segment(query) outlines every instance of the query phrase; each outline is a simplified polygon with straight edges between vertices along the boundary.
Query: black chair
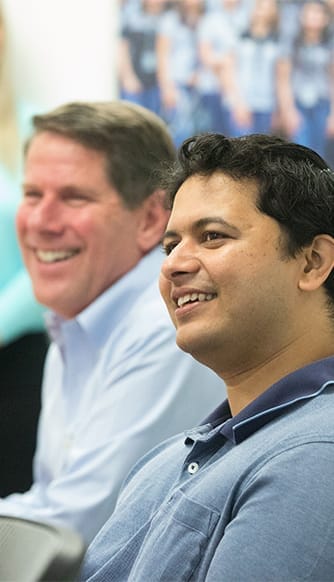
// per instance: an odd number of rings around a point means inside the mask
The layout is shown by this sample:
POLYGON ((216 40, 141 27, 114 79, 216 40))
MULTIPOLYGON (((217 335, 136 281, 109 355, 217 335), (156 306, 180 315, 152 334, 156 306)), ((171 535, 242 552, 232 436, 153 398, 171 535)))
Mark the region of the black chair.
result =
POLYGON ((53 582, 74 581, 78 576, 85 551, 85 545, 78 534, 65 528, 49 524, 19 518, 0 515, 0 582, 53 582))

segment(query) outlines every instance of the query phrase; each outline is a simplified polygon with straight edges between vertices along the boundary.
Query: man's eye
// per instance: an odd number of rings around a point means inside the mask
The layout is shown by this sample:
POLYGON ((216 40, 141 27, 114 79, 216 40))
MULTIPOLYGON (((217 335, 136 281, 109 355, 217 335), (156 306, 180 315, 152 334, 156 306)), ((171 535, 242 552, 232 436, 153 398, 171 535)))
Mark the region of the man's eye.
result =
POLYGON ((36 190, 27 190, 23 192, 24 199, 32 200, 41 198, 42 195, 41 192, 40 192, 36 190))
POLYGON ((227 235, 221 232, 213 231, 207 231, 203 233, 203 238, 204 242, 218 240, 222 239, 227 238, 227 235))
POLYGON ((170 254, 177 245, 177 242, 173 241, 173 242, 166 243, 162 245, 163 251, 167 256, 170 254))
POLYGON ((73 194, 66 196, 66 198, 65 199, 68 204, 74 206, 79 206, 87 203, 88 201, 88 199, 86 195, 82 194, 73 194))
POLYGON ((69 200, 83 200, 87 197, 83 194, 79 193, 71 193, 64 197, 69 200))

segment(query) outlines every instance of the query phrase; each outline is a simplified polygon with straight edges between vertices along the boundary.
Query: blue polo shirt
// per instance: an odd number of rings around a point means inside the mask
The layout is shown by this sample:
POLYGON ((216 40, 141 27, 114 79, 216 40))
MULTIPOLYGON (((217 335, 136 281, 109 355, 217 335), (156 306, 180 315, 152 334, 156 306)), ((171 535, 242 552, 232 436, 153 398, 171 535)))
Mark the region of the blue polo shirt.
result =
POLYGON ((311 364, 287 376, 272 386, 232 419, 227 400, 199 427, 163 443, 143 458, 130 474, 113 515, 89 547, 82 574, 83 580, 153 582, 162 580, 176 582, 185 580, 217 582, 314 580, 320 582, 334 579, 334 357, 311 364))

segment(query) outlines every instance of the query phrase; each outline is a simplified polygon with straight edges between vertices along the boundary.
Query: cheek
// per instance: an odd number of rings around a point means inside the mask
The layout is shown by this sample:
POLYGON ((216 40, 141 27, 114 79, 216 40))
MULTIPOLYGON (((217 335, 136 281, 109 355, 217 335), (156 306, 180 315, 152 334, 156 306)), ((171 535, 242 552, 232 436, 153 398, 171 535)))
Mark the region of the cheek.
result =
POLYGON ((159 287, 160 293, 164 301, 167 303, 167 300, 169 296, 169 292, 170 286, 168 279, 162 274, 164 273, 160 273, 159 280, 159 287))
POLYGON ((107 249, 111 247, 110 241, 112 237, 111 229, 107 227, 103 218, 97 217, 86 211, 82 212, 77 211, 67 215, 66 220, 66 231, 69 235, 82 242, 83 245, 94 254, 94 260, 99 261, 101 253, 106 254, 107 249))
POLYGON ((260 291, 264 282, 268 281, 268 277, 271 281, 273 275, 272 270, 273 263, 268 259, 264 252, 262 255, 253 253, 241 252, 237 256, 231 255, 226 261, 222 261, 220 265, 216 263, 210 270, 211 277, 219 286, 223 294, 228 293, 232 301, 234 297, 239 299, 241 298, 254 295, 252 294, 260 291))
POLYGON ((23 233, 27 226, 28 218, 28 214, 25 208, 20 206, 16 214, 15 221, 16 230, 19 236, 23 233))

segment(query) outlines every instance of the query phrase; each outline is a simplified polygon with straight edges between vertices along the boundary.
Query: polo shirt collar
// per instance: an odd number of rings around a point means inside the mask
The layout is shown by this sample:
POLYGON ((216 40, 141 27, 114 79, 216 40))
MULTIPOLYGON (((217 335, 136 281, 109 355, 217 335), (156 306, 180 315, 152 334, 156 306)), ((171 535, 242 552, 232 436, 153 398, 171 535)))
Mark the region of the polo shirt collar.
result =
POLYGON ((285 413, 287 409, 300 402, 317 396, 329 386, 334 384, 334 357, 329 357, 310 364, 289 374, 274 384, 232 418, 227 399, 205 420, 203 424, 209 425, 213 428, 221 426, 219 432, 229 440, 236 444, 240 443, 267 423, 285 413))

